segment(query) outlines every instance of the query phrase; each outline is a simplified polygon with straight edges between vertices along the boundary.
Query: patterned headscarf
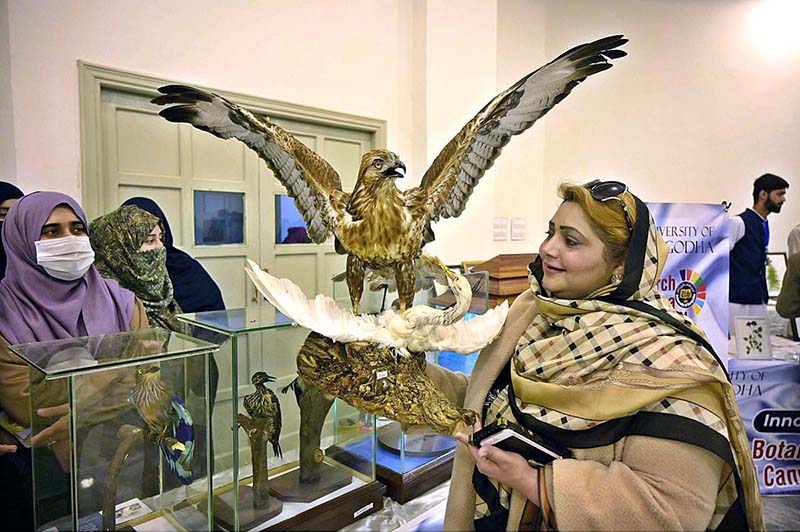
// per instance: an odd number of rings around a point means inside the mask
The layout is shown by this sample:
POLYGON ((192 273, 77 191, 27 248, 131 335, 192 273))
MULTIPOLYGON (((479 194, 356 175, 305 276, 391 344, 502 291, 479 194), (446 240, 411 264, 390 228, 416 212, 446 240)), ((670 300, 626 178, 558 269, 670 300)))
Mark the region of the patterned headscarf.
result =
POLYGON ((135 197, 125 201, 122 205, 134 205, 158 217, 162 225, 164 232, 162 238, 167 254, 166 264, 174 289, 174 297, 184 312, 199 312, 217 310, 225 310, 225 306, 220 288, 201 264, 187 253, 177 248, 174 244, 174 238, 168 220, 159 206, 151 198, 135 197))
POLYGON ((558 433, 573 447, 582 447, 577 442, 584 430, 632 417, 639 412, 659 412, 699 422, 723 437, 732 451, 732 465, 738 472, 718 494, 718 511, 709 528, 715 528, 737 497, 736 486, 740 477, 748 522, 751 530, 765 530, 755 470, 733 388, 717 358, 704 346, 705 334, 690 319, 677 312, 657 290, 656 285, 669 251, 645 205, 637 199, 637 215, 622 282, 605 286, 580 301, 551 297, 542 286, 542 267, 540 258, 530 266, 531 287, 539 313, 520 339, 511 363, 512 408, 539 430, 558 433), (643 310, 632 309, 629 305, 642 302, 667 316, 663 319, 643 310), (694 334, 688 337, 675 323, 681 323, 694 334))
POLYGON ((99 217, 92 221, 90 227, 90 239, 96 254, 96 267, 104 277, 117 280, 124 287, 133 291, 145 307, 151 326, 158 326, 184 333, 186 328, 174 316, 182 312, 173 295, 173 287, 166 269, 166 250, 162 248, 144 251, 140 251, 140 247, 147 239, 154 227, 159 224, 159 218, 134 206, 122 206, 108 214, 99 217))
POLYGON ((62 339, 72 337, 128 331, 134 311, 134 294, 120 287, 116 281, 103 279, 93 265, 80 279, 72 281, 59 280, 52 277, 38 264, 34 242, 40 239, 41 229, 55 208, 60 205, 68 206, 85 225, 87 217, 79 204, 72 198, 64 194, 53 192, 36 192, 23 197, 11 207, 2 228, 4 245, 8 256, 6 275, 0 282, 0 334, 11 344, 62 339))

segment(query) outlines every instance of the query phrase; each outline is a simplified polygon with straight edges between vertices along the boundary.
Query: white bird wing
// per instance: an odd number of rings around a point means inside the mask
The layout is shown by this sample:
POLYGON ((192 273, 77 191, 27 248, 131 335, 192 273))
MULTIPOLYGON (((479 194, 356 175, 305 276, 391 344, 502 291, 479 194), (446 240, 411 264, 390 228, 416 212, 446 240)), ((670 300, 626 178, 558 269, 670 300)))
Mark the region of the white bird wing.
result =
POLYGON ((384 327, 379 322, 378 317, 369 315, 355 316, 352 311, 343 309, 331 298, 321 294, 312 299, 308 299, 301 289, 290 280, 278 278, 262 271, 254 261, 247 259, 248 265, 244 268, 258 290, 278 311, 291 318, 299 325, 339 342, 367 341, 387 345, 395 345, 384 327))
POLYGON ((462 354, 469 354, 481 349, 490 343, 500 332, 505 322, 509 306, 505 300, 501 305, 494 307, 483 314, 468 320, 462 320, 452 325, 436 325, 429 328, 422 328, 419 333, 408 339, 408 350, 416 352, 435 350, 456 352, 462 354))

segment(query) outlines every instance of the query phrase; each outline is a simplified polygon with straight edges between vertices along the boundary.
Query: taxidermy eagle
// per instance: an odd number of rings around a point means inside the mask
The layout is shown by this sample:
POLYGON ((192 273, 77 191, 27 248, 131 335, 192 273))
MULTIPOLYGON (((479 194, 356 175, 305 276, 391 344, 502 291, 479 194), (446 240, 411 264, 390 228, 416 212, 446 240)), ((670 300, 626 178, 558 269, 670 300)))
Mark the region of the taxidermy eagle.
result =
POLYGON ((343 192, 340 177, 328 162, 266 117, 259 117, 218 95, 183 85, 170 85, 158 88, 163 95, 151 100, 158 105, 176 104, 161 110, 160 115, 172 122, 185 122, 224 139, 235 138, 245 143, 262 158, 291 195, 307 226, 307 232, 313 242, 322 243, 332 232, 335 237, 337 252, 347 254, 346 275, 353 309, 357 314, 366 269, 393 269, 402 310, 413 301, 415 280, 414 263, 424 245, 435 239, 430 224, 442 218, 455 217, 461 214, 473 189, 512 137, 524 131, 570 93, 573 88, 587 77, 612 67, 609 61, 627 55, 618 48, 627 42, 620 34, 573 47, 549 63, 529 74, 495 97, 468 122, 437 156, 422 178, 420 186, 404 191, 398 189, 394 180, 405 176, 405 165, 395 153, 382 149, 369 151, 363 155, 353 192, 343 192))

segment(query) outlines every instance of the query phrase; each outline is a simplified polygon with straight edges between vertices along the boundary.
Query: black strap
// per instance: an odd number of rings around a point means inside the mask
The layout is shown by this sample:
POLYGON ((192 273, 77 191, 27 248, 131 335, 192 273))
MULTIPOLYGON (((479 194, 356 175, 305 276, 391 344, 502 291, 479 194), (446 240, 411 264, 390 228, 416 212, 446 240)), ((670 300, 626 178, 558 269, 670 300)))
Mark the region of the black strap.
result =
POLYGON ((649 235, 650 221, 649 209, 638 197, 634 196, 636 206, 636 218, 630 238, 625 264, 624 275, 622 282, 611 295, 619 299, 626 299, 633 295, 639 288, 643 271, 649 235))
POLYGON ((615 298, 608 297, 599 299, 609 303, 630 308, 653 316, 673 327, 695 341, 711 353, 719 364, 729 383, 730 378, 725 365, 707 340, 687 326, 666 312, 656 308, 641 300, 619 300, 615 298))

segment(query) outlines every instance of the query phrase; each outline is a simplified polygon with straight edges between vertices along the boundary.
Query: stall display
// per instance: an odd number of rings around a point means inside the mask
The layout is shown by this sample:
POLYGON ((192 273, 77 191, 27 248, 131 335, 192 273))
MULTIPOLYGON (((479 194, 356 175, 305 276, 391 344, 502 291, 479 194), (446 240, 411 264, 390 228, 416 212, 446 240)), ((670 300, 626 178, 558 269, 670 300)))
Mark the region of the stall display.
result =
POLYGON ((535 70, 493 98, 448 142, 422 177, 420 185, 401 192, 394 180, 404 177, 406 168, 399 156, 383 148, 364 153, 352 192, 343 191, 341 177, 325 159, 267 117, 257 115, 218 95, 185 85, 160 86, 161 95, 151 101, 158 105, 168 105, 158 113, 168 121, 187 123, 223 139, 236 138, 255 151, 293 198, 305 221, 308 236, 313 242, 322 243, 333 233, 337 252, 348 255, 346 276, 352 307, 358 314, 362 297, 364 276, 368 269, 391 269, 398 288, 401 310, 410 307, 415 291, 414 270, 423 246, 436 238, 430 225, 442 218, 456 217, 462 213, 474 188, 512 137, 523 133, 588 77, 612 67, 611 61, 627 55, 619 48, 628 41, 619 34, 571 48, 547 64, 535 70))
MULTIPOLYGON (((456 443, 455 439, 441 434, 429 433, 406 434, 400 423, 385 417, 378 417, 378 438, 376 476, 387 487, 387 496, 402 504, 416 497, 450 478, 456 443)), ((469 309, 463 319, 468 320, 487 311, 489 278, 486 271, 464 273, 471 287, 472 299, 469 309)), ((437 364, 453 371, 461 371, 469 376, 477 358, 478 352, 466 355, 449 351, 429 351, 426 356, 427 362, 437 364)), ((396 293, 389 290, 392 282, 373 279, 370 284, 374 289, 364 296, 361 307, 366 311, 378 313, 395 303, 396 293)), ((452 292, 444 287, 431 284, 428 288, 418 292, 414 300, 414 305, 427 304, 440 309, 455 305, 456 298, 452 292)), ((334 285, 334 296, 338 302, 347 302, 347 285, 340 279, 334 285)), ((356 446, 346 450, 357 455, 364 452, 356 446)))
POLYGON ((31 441, 45 439, 45 444, 32 446, 35 530, 115 530, 164 518, 175 529, 211 530, 208 506, 212 486, 208 475, 210 410, 208 369, 210 356, 219 346, 161 328, 16 345, 9 348, 29 365, 31 429, 15 432, 22 445, 31 446, 31 441))
POLYGON ((431 350, 446 350, 469 354, 482 348, 495 338, 503 326, 508 310, 507 302, 469 320, 463 320, 471 305, 472 289, 468 279, 449 269, 437 259, 440 273, 455 298, 453 305, 438 309, 426 304, 417 304, 405 310, 395 310, 394 305, 376 314, 355 314, 352 310, 338 305, 335 298, 320 293, 312 300, 289 279, 276 277, 261 270, 251 260, 245 269, 261 294, 278 309, 299 324, 312 330, 304 342, 297 356, 297 370, 306 382, 319 386, 325 393, 338 397, 367 412, 387 417, 409 425, 425 425, 442 434, 449 435, 465 430, 476 421, 477 413, 454 404, 435 385, 426 372, 425 352, 431 350))
POLYGON ((297 377, 294 361, 307 332, 291 325, 293 321, 271 307, 264 306, 178 315, 180 321, 223 335, 229 339, 218 354, 217 363, 220 368, 220 388, 213 414, 214 434, 214 495, 212 502, 214 528, 225 530, 305 530, 338 529, 380 508, 384 487, 375 480, 375 452, 374 421, 372 416, 363 416, 363 429, 336 426, 334 412, 357 411, 297 377), (360 445, 369 451, 357 460, 342 460, 340 449, 349 445, 360 445))

